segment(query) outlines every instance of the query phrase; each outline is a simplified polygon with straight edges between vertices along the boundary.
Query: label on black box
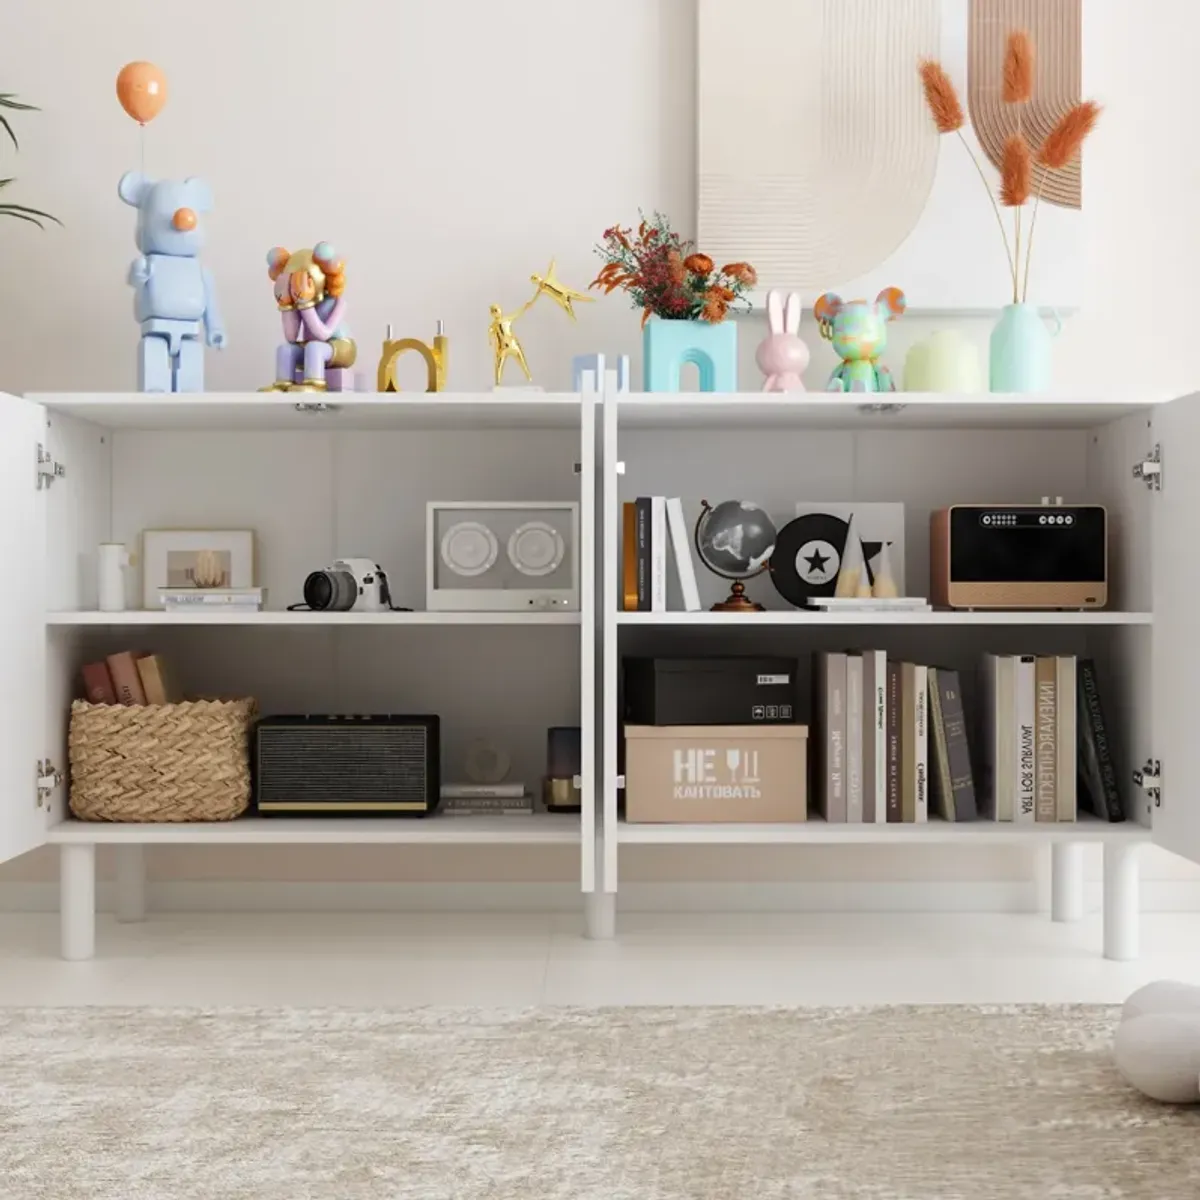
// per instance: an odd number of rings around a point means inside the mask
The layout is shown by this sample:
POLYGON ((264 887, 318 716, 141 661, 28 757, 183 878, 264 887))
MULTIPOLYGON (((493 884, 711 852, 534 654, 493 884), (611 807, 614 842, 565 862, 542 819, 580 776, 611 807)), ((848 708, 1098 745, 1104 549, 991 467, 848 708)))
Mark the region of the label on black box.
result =
POLYGON ((786 674, 759 674, 757 677, 757 685, 761 686, 778 685, 790 685, 791 681, 790 675, 786 674))

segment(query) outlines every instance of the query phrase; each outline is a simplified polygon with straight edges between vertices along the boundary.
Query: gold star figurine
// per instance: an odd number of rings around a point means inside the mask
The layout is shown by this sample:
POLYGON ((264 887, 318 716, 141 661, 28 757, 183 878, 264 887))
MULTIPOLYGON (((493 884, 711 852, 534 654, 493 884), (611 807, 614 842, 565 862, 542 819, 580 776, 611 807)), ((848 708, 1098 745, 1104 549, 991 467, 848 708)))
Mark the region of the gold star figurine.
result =
POLYGON ((561 283, 555 276, 555 260, 552 259, 544 277, 534 274, 529 278, 538 287, 534 299, 543 294, 547 295, 563 309, 572 320, 577 319, 573 306, 573 301, 594 302, 595 298, 591 297, 572 289, 561 283))

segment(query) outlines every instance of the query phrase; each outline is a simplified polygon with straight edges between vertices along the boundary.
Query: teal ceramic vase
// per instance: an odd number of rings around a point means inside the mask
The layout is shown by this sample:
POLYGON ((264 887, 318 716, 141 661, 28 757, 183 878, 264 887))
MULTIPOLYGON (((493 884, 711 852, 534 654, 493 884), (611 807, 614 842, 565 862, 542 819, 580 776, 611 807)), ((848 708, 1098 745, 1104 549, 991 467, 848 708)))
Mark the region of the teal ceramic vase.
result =
POLYGON ((697 367, 699 375, 699 390, 703 392, 736 392, 738 370, 737 325, 729 318, 716 324, 698 320, 666 320, 651 318, 643 329, 643 390, 649 392, 679 392, 682 367, 689 362, 697 367))
POLYGON ((1061 330, 1061 321, 1056 312, 1049 312, 1053 327, 1048 327, 1036 306, 1029 304, 1010 304, 1004 308, 991 335, 989 361, 989 383, 991 392, 1018 393, 1041 393, 1049 390, 1052 373, 1052 341, 1061 330))

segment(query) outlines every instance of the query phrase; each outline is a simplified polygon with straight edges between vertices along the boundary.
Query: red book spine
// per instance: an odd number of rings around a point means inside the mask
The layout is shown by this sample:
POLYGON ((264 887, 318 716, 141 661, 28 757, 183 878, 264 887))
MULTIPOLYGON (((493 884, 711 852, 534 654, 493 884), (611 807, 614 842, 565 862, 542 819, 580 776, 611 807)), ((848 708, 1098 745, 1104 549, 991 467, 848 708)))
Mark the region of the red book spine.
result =
POLYGON ((85 696, 89 703, 113 705, 117 703, 116 692, 107 666, 103 661, 84 665, 82 671, 85 696))

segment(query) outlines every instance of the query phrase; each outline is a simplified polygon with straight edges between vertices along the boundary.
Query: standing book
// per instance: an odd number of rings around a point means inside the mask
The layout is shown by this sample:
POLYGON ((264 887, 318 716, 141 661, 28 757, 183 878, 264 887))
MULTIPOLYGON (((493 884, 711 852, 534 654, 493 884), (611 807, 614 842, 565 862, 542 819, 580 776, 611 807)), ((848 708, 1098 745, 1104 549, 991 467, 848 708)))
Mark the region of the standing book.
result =
POLYGON ((867 651, 862 654, 863 676, 863 707, 862 726, 863 748, 863 820, 867 823, 884 823, 887 818, 887 726, 886 718, 887 670, 886 654, 882 651, 867 651))
POLYGON ((822 814, 828 823, 845 823, 847 819, 846 772, 846 697, 847 655, 843 653, 821 653, 818 658, 816 706, 820 730, 820 754, 816 789, 822 814))
POLYGON ((1126 818, 1110 746, 1106 721, 1094 660, 1082 659, 1077 663, 1079 778, 1083 784, 1082 801, 1094 815, 1111 822, 1122 822, 1126 818))
POLYGON ((887 703, 886 707, 887 739, 886 822, 899 824, 903 819, 901 788, 901 714, 902 680, 901 664, 889 660, 886 665, 887 681, 887 703))
POLYGON ((855 654, 848 654, 846 669, 846 787, 847 823, 862 824, 864 820, 864 762, 863 713, 863 686, 864 666, 862 656, 855 654))
POLYGON ((622 505, 622 528, 623 532, 622 555, 622 605, 624 611, 637 611, 638 599, 637 581, 638 569, 637 525, 637 507, 635 502, 629 501, 622 505))
POLYGON ((977 815, 976 793, 959 675, 957 671, 941 668, 930 668, 928 681, 933 767, 931 773, 938 814, 945 820, 960 822, 975 820, 977 815))
POLYGON ((1035 817, 1038 822, 1055 822, 1057 818, 1057 702, 1056 696, 1058 667, 1056 658, 1043 656, 1036 659, 1035 672, 1036 740, 1035 788, 1036 792, 1035 817))
POLYGON ((1057 820, 1061 822, 1074 822, 1077 818, 1077 731, 1076 690, 1076 659, 1071 656, 1062 656, 1056 659, 1057 675, 1056 687, 1057 709, 1057 820))
POLYGON ((652 611, 652 563, 651 559, 652 515, 652 505, 650 497, 639 497, 636 501, 637 589, 637 611, 652 611))
POLYGON ((901 790, 902 820, 907 823, 924 823, 928 818, 927 679, 927 667, 918 664, 904 663, 902 669, 901 790))
POLYGON ((1013 819, 1018 823, 1032 823, 1036 821, 1036 710, 1035 703, 1036 659, 1031 656, 1022 656, 1016 661, 1014 683, 1016 723, 1015 756, 1016 776, 1016 793, 1013 819))
POLYGON ((666 499, 661 496, 653 496, 651 502, 651 611, 664 613, 667 609, 667 532, 666 499))
POLYGON ((701 607, 691 551, 691 544, 684 518, 681 499, 676 497, 666 499, 666 507, 668 524, 682 596, 685 611, 699 611, 701 607))
POLYGON ((987 654, 983 661, 981 688, 981 722, 979 727, 980 773, 979 807, 981 815, 996 821, 1010 822, 1014 821, 1014 802, 1016 790, 1015 659, 1011 656, 987 654))

